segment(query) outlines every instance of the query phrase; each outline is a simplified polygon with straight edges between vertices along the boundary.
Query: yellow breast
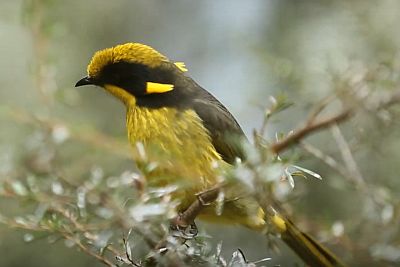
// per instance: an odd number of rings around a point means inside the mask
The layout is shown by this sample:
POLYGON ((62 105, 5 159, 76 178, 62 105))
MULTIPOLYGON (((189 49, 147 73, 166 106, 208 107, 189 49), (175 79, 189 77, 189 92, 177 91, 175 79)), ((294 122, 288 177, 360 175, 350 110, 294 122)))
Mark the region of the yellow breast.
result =
POLYGON ((132 145, 136 145, 138 142, 143 143, 146 155, 148 161, 155 162, 157 166, 147 177, 151 185, 158 186, 170 185, 175 183, 179 185, 180 194, 185 194, 180 198, 190 202, 194 200, 195 194, 207 188, 216 183, 215 163, 222 163, 221 158, 213 146, 207 130, 203 125, 201 120, 193 110, 178 110, 174 108, 161 108, 155 109, 130 105, 127 111, 126 123, 127 127, 129 140, 132 145))

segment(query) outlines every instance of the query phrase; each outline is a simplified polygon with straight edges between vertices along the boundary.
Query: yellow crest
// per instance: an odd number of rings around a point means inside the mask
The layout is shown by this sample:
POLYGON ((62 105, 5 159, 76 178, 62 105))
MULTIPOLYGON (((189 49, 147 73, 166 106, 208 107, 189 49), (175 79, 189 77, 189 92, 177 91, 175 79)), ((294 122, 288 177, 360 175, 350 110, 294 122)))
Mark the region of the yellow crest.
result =
POLYGON ((185 63, 183 62, 175 62, 174 64, 183 72, 187 72, 188 70, 186 67, 185 63))
POLYGON ((143 44, 137 43, 127 43, 125 44, 119 45, 96 52, 87 68, 87 70, 89 77, 96 77, 102 69, 106 65, 123 61, 142 64, 148 66, 152 68, 159 66, 163 62, 167 62, 168 58, 163 55, 149 46, 143 44))

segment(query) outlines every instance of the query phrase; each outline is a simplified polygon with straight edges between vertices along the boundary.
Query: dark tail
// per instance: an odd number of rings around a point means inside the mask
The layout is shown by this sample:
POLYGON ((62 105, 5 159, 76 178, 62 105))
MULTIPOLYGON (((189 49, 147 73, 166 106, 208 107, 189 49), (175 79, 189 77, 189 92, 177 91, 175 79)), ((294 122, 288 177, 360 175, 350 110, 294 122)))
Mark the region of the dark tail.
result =
POLYGON ((308 265, 312 267, 344 267, 345 265, 330 251, 310 236, 297 228, 290 220, 286 219, 279 215, 275 213, 271 218, 272 223, 277 227, 281 235, 282 240, 308 265))

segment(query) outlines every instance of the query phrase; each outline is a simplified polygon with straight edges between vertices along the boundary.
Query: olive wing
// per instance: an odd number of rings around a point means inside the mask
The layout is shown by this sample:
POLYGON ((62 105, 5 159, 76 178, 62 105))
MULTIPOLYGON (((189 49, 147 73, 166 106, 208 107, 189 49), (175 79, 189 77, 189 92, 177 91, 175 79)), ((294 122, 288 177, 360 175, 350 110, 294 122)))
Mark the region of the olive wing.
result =
POLYGON ((243 142, 247 141, 245 134, 236 120, 223 104, 218 101, 214 96, 204 89, 202 87, 199 96, 194 99, 193 104, 194 109, 203 122, 211 137, 213 145, 218 153, 222 156, 223 160, 231 164, 235 163, 236 158, 245 159, 244 151, 242 146, 243 142))

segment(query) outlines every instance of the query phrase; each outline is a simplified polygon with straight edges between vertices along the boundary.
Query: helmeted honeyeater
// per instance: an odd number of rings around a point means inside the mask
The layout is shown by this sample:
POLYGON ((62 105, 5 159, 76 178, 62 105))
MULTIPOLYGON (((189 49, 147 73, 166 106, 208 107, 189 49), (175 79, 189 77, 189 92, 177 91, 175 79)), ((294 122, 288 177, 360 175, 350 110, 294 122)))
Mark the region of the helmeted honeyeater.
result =
MULTIPOLYGON (((180 201, 179 211, 185 210, 196 198, 196 194, 216 184, 219 178, 214 164, 233 165, 236 159, 245 159, 241 144, 246 138, 241 128, 233 116, 216 98, 185 74, 186 68, 182 62, 172 62, 166 57, 149 46, 137 43, 127 43, 96 52, 87 68, 88 75, 76 83, 76 87, 91 84, 100 86, 123 102, 126 108, 126 124, 130 143, 135 146, 139 141, 145 148, 148 159, 157 161, 158 167, 146 175, 149 184, 155 186, 164 186, 175 184, 179 186, 173 196, 180 201)), ((213 207, 205 208, 198 218, 218 222, 240 224, 253 229, 262 229, 265 225, 265 213, 254 199, 245 196, 243 186, 229 185, 225 192, 225 201, 222 215, 217 215, 213 207)), ((335 256, 309 236, 301 231, 289 220, 280 215, 276 215, 270 220, 278 229, 284 241, 306 262, 312 266, 343 266, 335 256)))

